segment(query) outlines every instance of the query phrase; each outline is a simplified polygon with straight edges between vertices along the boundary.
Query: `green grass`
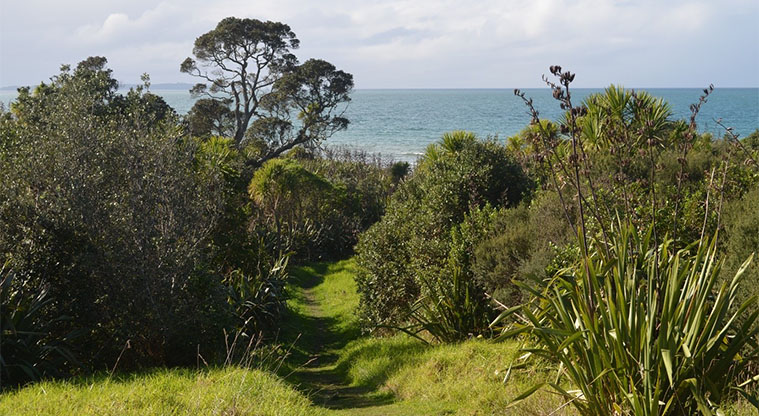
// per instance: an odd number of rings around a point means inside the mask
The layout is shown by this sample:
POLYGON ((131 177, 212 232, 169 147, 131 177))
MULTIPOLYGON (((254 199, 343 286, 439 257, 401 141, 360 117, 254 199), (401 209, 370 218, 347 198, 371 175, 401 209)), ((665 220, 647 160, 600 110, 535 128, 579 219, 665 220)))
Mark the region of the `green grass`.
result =
MULTIPOLYGON (((352 259, 335 263, 320 263, 293 269, 290 287, 289 312, 280 335, 280 343, 293 347, 278 375, 261 370, 233 368, 204 370, 166 369, 111 378, 101 376, 76 380, 40 383, 0 396, 0 415, 365 415, 548 415, 563 405, 562 398, 547 391, 540 391, 514 408, 506 408, 509 401, 533 385, 554 376, 554 372, 538 366, 513 370, 507 384, 502 381, 520 346, 514 341, 497 343, 487 340, 475 339, 453 345, 428 345, 404 335, 380 338, 361 337, 355 310, 358 302, 353 275, 356 266, 352 259)), ((746 402, 736 402, 727 415, 751 415, 753 411, 746 402)), ((553 415, 574 415, 573 409, 568 405, 553 415)))
POLYGON ((250 370, 234 368, 208 370, 163 369, 147 373, 118 377, 112 379, 105 377, 55 382, 41 382, 14 392, 4 394, 0 402, 0 415, 77 415, 260 415, 323 415, 323 410, 313 406, 307 398, 275 376, 259 370, 250 370))
POLYGON ((355 310, 359 303, 354 278, 356 264, 352 259, 335 263, 319 263, 294 270, 291 291, 290 308, 300 314, 319 317, 320 321, 309 327, 299 327, 302 335, 299 341, 313 355, 321 344, 323 349, 320 353, 328 358, 316 368, 309 368, 295 374, 294 381, 303 383, 305 391, 323 389, 342 392, 358 392, 360 397, 353 397, 346 393, 349 406, 336 405, 339 414, 390 414, 394 415, 491 414, 537 415, 548 414, 563 404, 556 396, 548 393, 538 394, 518 407, 504 410, 509 400, 539 381, 549 376, 548 372, 532 370, 513 372, 509 382, 504 386, 503 379, 518 349, 517 342, 494 343, 486 340, 474 340, 452 345, 427 345, 405 335, 381 338, 361 337, 355 310), (313 373, 331 382, 326 384, 309 385, 313 373), (327 328, 327 332, 318 330, 327 328))
MULTIPOLYGON (((533 369, 513 371, 507 384, 503 380, 513 359, 518 352, 518 345, 514 342, 495 343, 491 341, 474 339, 457 344, 430 346, 404 335, 386 338, 365 338, 352 342, 346 347, 337 363, 337 368, 346 374, 352 384, 390 393, 403 407, 416 410, 420 414, 490 414, 545 415, 560 407, 562 403, 556 396, 548 393, 538 393, 528 401, 515 408, 506 409, 509 400, 539 381, 548 377, 550 373, 533 369)), ((559 411, 556 415, 573 414, 559 411)))

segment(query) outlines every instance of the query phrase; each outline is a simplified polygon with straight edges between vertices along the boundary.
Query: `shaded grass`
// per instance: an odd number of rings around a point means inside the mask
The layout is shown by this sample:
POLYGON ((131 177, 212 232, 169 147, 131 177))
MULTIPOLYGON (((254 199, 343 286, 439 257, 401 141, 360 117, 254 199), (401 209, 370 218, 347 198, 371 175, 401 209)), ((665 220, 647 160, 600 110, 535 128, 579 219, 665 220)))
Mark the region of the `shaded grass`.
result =
MULTIPOLYGON (((347 346, 337 363, 338 370, 345 374, 352 384, 391 393, 398 402, 426 414, 471 414, 548 415, 564 403, 559 397, 548 392, 537 393, 528 401, 516 407, 507 409, 509 400, 528 388, 550 376, 550 372, 539 369, 513 370, 507 384, 502 383, 511 362, 518 352, 519 346, 515 341, 497 343, 487 340, 475 339, 456 344, 430 346, 404 335, 385 338, 367 338, 354 341, 347 346)), ((571 409, 567 408, 554 414, 559 415, 574 414, 571 409)))

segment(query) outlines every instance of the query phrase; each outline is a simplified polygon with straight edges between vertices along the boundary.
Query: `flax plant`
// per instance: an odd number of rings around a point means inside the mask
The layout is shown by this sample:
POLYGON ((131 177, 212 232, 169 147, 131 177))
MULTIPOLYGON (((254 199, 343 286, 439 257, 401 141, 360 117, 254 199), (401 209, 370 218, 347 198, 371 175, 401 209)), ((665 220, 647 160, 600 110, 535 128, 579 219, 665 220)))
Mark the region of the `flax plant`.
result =
POLYGON ((526 304, 504 311, 490 326, 502 326, 502 338, 522 336, 526 345, 524 359, 538 356, 557 363, 556 378, 547 383, 536 385, 511 401, 514 406, 541 388, 549 386, 583 415, 616 415, 721 414, 720 407, 730 395, 742 394, 759 410, 759 402, 748 394, 745 388, 759 379, 749 373, 759 358, 756 295, 739 305, 735 294, 752 259, 748 258, 730 281, 718 283, 723 260, 718 259, 717 240, 719 225, 710 239, 704 228, 700 239, 686 246, 676 239, 678 231, 675 219, 669 238, 656 228, 662 217, 656 214, 663 209, 657 199, 657 167, 660 150, 673 145, 681 153, 674 218, 678 215, 685 159, 696 134, 695 117, 711 89, 692 108, 691 125, 671 123, 669 107, 649 95, 610 88, 605 95, 574 107, 569 86, 575 75, 554 65, 549 71, 560 80, 556 84, 543 77, 565 114, 556 135, 550 122, 541 121, 531 99, 517 89, 514 93, 525 101, 531 114, 534 133, 530 137, 537 160, 544 165, 566 214, 569 202, 576 202, 579 215, 575 223, 567 218, 576 233, 580 254, 576 261, 536 286, 518 284, 533 296, 526 304), (625 201, 613 210, 601 199, 592 175, 592 160, 586 152, 602 148, 614 154, 619 165, 618 181, 625 201), (634 206, 624 182, 625 155, 637 154, 647 165, 647 195, 634 206), (643 221, 635 214, 646 209, 652 211, 643 221))
MULTIPOLYGON (((534 294, 534 302, 521 310, 526 321, 511 325, 502 338, 529 332, 538 344, 525 350, 531 355, 541 356, 558 363, 556 379, 548 384, 583 415, 614 415, 717 414, 720 405, 733 390, 748 396, 743 388, 752 381, 736 379, 757 356, 757 312, 753 312, 741 323, 738 318, 758 301, 755 296, 735 309, 737 289, 750 259, 745 262, 731 281, 716 286, 723 261, 717 259, 716 236, 707 244, 695 244, 673 253, 668 240, 657 246, 653 242, 651 229, 642 236, 632 225, 618 223, 610 247, 600 248, 604 242, 597 238, 591 240, 588 257, 560 271, 541 292, 523 285, 534 294), (585 298, 586 289, 592 293, 595 303, 593 310, 585 298), (583 288, 587 281, 592 287, 583 288)), ((538 385, 513 400, 513 406, 544 385, 538 385)), ((497 319, 502 320, 517 311, 509 310, 497 319)))

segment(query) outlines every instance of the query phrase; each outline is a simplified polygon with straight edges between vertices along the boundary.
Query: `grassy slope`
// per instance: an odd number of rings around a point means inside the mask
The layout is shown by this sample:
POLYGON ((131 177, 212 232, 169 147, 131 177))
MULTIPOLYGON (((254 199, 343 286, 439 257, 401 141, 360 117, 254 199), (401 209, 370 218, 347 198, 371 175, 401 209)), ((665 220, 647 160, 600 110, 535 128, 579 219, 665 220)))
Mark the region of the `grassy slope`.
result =
MULTIPOLYGON (((265 371, 237 368, 202 370, 161 370, 111 379, 104 377, 73 381, 40 383, 0 397, 0 415, 122 415, 184 415, 199 414, 232 415, 443 415, 451 414, 472 415, 504 414, 523 415, 547 415, 561 406, 561 400, 547 392, 539 392, 518 407, 506 409, 507 401, 551 374, 534 368, 514 371, 506 384, 502 380, 519 347, 515 342, 495 343, 485 340, 471 340, 460 344, 431 346, 402 335, 385 338, 361 338, 354 312, 358 302, 353 279, 354 263, 350 260, 332 264, 322 263, 293 270, 291 311, 281 336, 281 342, 292 346, 290 355, 280 373, 285 380, 265 371)), ((727 413, 734 415, 754 414, 743 401, 727 413)), ((555 414, 574 414, 568 406, 555 414)))
POLYGON ((136 415, 303 415, 319 415, 323 410, 312 405, 309 400, 277 377, 259 370, 229 368, 204 371, 182 370, 178 369, 162 370, 112 379, 105 377, 63 382, 43 382, 3 396, 0 402, 0 415, 136 415))

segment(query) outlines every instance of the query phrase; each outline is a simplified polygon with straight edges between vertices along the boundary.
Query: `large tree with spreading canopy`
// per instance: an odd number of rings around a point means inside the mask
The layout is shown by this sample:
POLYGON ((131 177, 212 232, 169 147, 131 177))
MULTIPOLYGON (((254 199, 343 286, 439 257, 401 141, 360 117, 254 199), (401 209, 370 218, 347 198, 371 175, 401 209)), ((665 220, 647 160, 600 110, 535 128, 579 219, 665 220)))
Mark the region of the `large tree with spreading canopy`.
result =
POLYGON ((216 28, 195 39, 193 51, 194 59, 188 57, 181 65, 180 70, 203 80, 192 88, 192 94, 230 103, 234 118, 234 140, 237 147, 244 147, 247 141, 257 141, 260 152, 248 162, 257 166, 298 145, 313 145, 336 132, 347 127, 348 121, 342 114, 344 108, 341 104, 348 102, 353 85, 352 75, 338 69, 328 62, 313 58, 300 65, 291 51, 298 48, 300 42, 288 25, 276 22, 228 17, 219 22, 216 28))

